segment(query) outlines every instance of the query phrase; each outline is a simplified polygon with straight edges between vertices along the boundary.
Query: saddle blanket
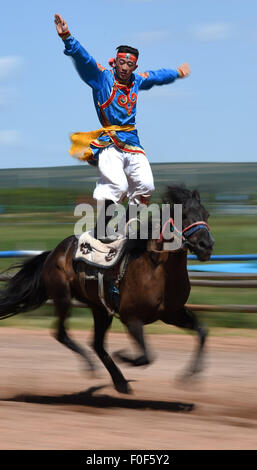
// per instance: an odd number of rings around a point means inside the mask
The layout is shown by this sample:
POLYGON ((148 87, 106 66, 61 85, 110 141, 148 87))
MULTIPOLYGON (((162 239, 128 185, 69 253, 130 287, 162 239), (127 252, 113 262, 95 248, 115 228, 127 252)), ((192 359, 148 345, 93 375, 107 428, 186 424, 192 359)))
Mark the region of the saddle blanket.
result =
POLYGON ((93 230, 85 232, 79 237, 77 247, 75 251, 74 260, 79 261, 77 260, 83 261, 92 266, 103 268, 107 269, 113 267, 121 258, 123 254, 127 240, 125 236, 109 242, 104 243, 97 239, 93 235, 93 230))

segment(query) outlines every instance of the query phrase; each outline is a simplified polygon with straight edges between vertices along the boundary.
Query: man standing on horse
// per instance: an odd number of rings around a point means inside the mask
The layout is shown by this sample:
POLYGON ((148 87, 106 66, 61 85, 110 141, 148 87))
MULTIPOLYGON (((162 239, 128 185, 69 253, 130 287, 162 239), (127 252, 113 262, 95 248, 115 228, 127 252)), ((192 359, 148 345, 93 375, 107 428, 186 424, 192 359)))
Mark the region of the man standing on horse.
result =
POLYGON ((171 69, 164 69, 142 73, 135 73, 139 54, 137 49, 127 46, 118 46, 116 58, 109 61, 111 71, 98 64, 95 60, 70 33, 67 24, 61 16, 56 13, 55 22, 57 31, 65 46, 64 54, 72 57, 76 68, 82 80, 92 88, 94 103, 102 128, 96 131, 84 133, 76 133, 71 136, 72 144, 70 151, 71 155, 98 167, 100 177, 93 194, 94 199, 114 203, 122 203, 127 196, 130 204, 135 205, 148 204, 154 188, 154 183, 151 168, 143 148, 140 143, 135 125, 136 105, 139 90, 148 90, 154 86, 172 83, 177 79, 186 77, 190 74, 189 64, 183 64, 175 70, 171 69))

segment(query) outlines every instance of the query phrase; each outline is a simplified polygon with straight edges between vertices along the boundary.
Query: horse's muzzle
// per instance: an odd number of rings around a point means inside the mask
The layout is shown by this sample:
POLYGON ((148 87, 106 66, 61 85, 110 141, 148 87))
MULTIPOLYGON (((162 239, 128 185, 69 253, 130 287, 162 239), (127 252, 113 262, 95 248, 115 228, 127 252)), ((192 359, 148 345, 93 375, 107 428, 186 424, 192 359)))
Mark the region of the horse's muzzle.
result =
POLYGON ((190 251, 196 255, 199 261, 207 261, 210 259, 213 249, 214 244, 214 240, 210 233, 206 234, 208 237, 196 239, 194 242, 187 240, 186 239, 185 245, 190 251))

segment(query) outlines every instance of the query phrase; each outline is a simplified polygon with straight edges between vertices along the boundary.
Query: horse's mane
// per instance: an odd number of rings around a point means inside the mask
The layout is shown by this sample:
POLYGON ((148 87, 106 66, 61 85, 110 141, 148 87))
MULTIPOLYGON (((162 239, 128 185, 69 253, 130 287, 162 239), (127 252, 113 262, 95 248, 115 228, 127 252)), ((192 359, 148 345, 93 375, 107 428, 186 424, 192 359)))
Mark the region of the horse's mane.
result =
POLYGON ((178 204, 182 204, 187 200, 192 198, 193 196, 191 191, 190 190, 186 188, 184 184, 179 185, 167 186, 162 198, 162 202, 165 203, 178 204))

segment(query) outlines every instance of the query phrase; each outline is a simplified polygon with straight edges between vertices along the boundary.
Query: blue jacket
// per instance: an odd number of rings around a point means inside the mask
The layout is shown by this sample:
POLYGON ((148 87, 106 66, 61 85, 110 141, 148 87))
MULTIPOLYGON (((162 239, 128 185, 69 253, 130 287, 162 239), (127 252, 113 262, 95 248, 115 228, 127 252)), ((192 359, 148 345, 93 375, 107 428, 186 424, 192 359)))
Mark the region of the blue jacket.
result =
MULTIPOLYGON (((69 36, 64 42, 65 46, 64 54, 72 57, 76 68, 82 80, 92 88, 93 98, 97 113, 102 126, 113 125, 135 125, 136 110, 137 98, 139 90, 147 90, 151 88, 155 85, 160 85, 172 83, 175 79, 179 78, 178 70, 164 69, 142 73, 132 73, 131 80, 128 85, 123 85, 119 82, 114 70, 109 70, 96 63, 95 59, 89 54, 73 36, 69 36)), ((88 163, 97 164, 98 150, 114 143, 119 148, 127 152, 140 153, 144 153, 143 147, 141 146, 136 129, 129 132, 118 131, 100 137, 92 143, 91 147, 95 157, 88 163)))

